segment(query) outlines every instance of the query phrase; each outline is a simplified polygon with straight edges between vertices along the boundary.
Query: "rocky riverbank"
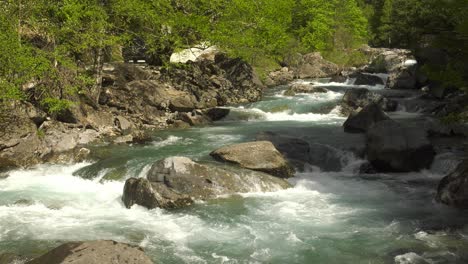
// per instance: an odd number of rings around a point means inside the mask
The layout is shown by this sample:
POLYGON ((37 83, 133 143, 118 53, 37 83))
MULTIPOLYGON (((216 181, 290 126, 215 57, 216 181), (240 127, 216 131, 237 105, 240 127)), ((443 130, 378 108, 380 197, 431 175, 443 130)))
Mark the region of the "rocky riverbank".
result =
POLYGON ((103 88, 97 104, 93 103, 83 95, 77 95, 71 108, 54 115, 48 115, 39 106, 26 101, 16 102, 2 109, 2 117, 0 148, 0 170, 17 167, 27 167, 41 163, 79 162, 89 157, 90 153, 86 146, 90 144, 120 144, 143 143, 151 139, 148 131, 170 128, 184 128, 196 125, 208 124, 229 114, 228 110, 215 107, 256 101, 261 99, 264 87, 249 64, 239 59, 232 59, 221 53, 215 55, 182 65, 174 65, 169 68, 156 68, 143 65, 125 64, 111 64, 104 67, 103 88))

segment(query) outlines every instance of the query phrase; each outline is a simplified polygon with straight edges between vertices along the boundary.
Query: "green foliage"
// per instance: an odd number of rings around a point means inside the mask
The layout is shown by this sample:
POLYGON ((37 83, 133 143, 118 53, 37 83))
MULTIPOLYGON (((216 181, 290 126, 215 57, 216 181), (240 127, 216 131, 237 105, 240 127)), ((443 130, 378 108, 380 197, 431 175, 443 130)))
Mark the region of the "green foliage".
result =
POLYGON ((70 101, 65 99, 51 98, 46 98, 42 100, 41 105, 46 109, 48 113, 54 115, 59 114, 68 109, 74 104, 70 101))
POLYGON ((368 64, 370 60, 370 57, 362 52, 358 50, 353 49, 348 52, 339 51, 333 50, 335 51, 324 52, 323 54, 324 58, 330 61, 335 63, 335 64, 347 67, 360 67, 368 64))

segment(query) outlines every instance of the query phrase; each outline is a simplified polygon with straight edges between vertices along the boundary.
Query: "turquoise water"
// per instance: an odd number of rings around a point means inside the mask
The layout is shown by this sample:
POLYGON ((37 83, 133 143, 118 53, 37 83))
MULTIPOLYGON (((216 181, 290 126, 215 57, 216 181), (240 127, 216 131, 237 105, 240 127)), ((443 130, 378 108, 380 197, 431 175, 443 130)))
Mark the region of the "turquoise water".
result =
MULTIPOLYGON (((346 89, 352 89, 351 85, 329 84, 321 80, 330 91, 326 94, 283 96, 284 86, 270 90, 261 102, 232 108, 230 116, 212 126, 155 133, 153 142, 144 146, 98 146, 93 149, 97 162, 68 165, 42 165, 34 169, 12 171, 8 178, 0 180, 0 252, 12 252, 27 256, 38 255, 65 241, 76 240, 109 239, 141 245, 156 263, 468 263, 468 233, 466 212, 456 211, 437 204, 433 200, 438 180, 454 165, 444 159, 448 154, 439 156, 431 170, 407 174, 358 175, 355 170, 362 161, 356 154, 363 145, 363 135, 344 134, 341 127, 345 119, 339 116, 336 106, 346 89), (129 210, 125 208, 120 200, 125 179, 129 177, 143 177, 153 161, 170 156, 187 156, 202 162, 213 162, 208 154, 214 149, 232 143, 254 140, 257 132, 270 131, 301 138, 312 143, 327 145, 336 150, 341 166, 337 172, 324 171, 319 164, 308 167, 291 180, 294 188, 270 193, 248 193, 201 202, 182 210, 170 211, 157 209, 149 210, 136 206, 129 210), (115 180, 103 180, 111 172, 123 178, 115 180)), ((399 112, 395 117, 411 120, 419 116, 399 112)))

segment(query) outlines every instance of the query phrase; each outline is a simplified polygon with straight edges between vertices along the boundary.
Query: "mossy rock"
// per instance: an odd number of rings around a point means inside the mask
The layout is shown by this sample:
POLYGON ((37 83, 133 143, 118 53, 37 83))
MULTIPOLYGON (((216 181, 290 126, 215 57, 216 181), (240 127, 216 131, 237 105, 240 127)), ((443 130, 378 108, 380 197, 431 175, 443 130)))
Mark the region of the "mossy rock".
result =
POLYGON ((291 89, 289 89, 285 91, 283 95, 286 96, 294 96, 297 94, 291 89))
POLYGON ((104 175, 100 181, 101 183, 107 181, 119 181, 123 179, 124 179, 127 173, 127 169, 125 168, 116 168, 111 170, 104 175))

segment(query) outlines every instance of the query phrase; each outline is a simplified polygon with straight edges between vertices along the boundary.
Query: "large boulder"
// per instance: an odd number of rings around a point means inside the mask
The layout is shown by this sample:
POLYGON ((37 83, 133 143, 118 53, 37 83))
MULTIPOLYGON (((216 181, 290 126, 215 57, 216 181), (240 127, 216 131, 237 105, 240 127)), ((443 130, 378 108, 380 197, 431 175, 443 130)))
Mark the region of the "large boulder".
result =
POLYGON ((293 164, 298 166, 302 166, 309 161, 310 147, 308 142, 299 138, 282 135, 272 132, 267 131, 256 134, 256 141, 270 141, 281 154, 289 161, 293 164))
POLYGON ((391 89, 412 89, 416 88, 418 78, 417 70, 418 72, 417 62, 410 50, 400 49, 373 49, 373 58, 370 64, 365 70, 369 72, 380 73, 388 73, 389 75, 386 86, 391 89))
POLYGON ((376 123, 381 121, 390 119, 381 108, 381 106, 375 103, 371 103, 363 108, 362 110, 357 113, 352 113, 348 118, 343 125, 345 132, 350 133, 365 133, 368 129, 370 127, 376 123))
POLYGON ((138 179, 132 178, 126 181, 122 199, 126 207, 130 208, 134 203, 150 209, 158 207, 167 209, 184 207, 191 204, 195 200, 206 200, 215 198, 220 195, 227 195, 237 193, 242 193, 256 191, 270 191, 288 188, 289 184, 284 180, 264 173, 228 167, 221 167, 213 165, 203 164, 197 163, 186 157, 171 157, 155 162, 148 173, 146 179, 142 178, 138 179))
POLYGON ((403 65, 395 71, 391 73, 390 74, 387 81, 386 88, 393 89, 414 89, 418 87, 416 87, 417 81, 417 69, 416 65, 406 66, 407 65, 403 65))
POLYGON ((270 72, 266 80, 265 84, 269 87, 271 87, 281 85, 285 85, 293 81, 294 77, 294 73, 287 68, 288 67, 283 67, 281 70, 277 71, 270 72))
POLYGON ((302 79, 309 78, 318 78, 329 77, 339 74, 340 68, 335 64, 325 60, 319 52, 315 52, 304 55, 302 60, 299 64, 295 70, 295 76, 302 79))
POLYGON ((376 93, 372 92, 365 88, 355 88, 347 90, 340 104, 341 108, 341 113, 346 116, 348 116, 355 112, 359 112, 363 108, 371 103, 375 103, 381 106, 384 111, 396 111, 396 102, 390 99, 388 99, 376 93))
POLYGON ((416 171, 430 167, 434 159, 435 152, 433 147, 427 138, 426 131, 423 129, 406 127, 395 121, 391 120, 386 120, 377 123, 370 127, 367 133, 366 151, 367 157, 376 170, 383 172, 405 172, 416 171))
POLYGON ((71 263, 76 264, 153 264, 152 260, 145 254, 142 248, 123 243, 106 240, 97 240, 99 241, 75 242, 66 243, 56 248, 41 256, 26 263, 27 264, 67 264, 71 263))
POLYGON ((437 200, 441 202, 450 206, 464 209, 468 209, 468 160, 464 160, 464 161, 460 163, 456 170, 447 176, 442 179, 438 187, 437 200))
POLYGON ((294 176, 294 170, 270 141, 258 141, 256 142, 250 142, 232 145, 220 148, 210 153, 211 156, 218 160, 224 161, 235 164, 243 168, 264 172, 282 178, 289 178, 294 176))

